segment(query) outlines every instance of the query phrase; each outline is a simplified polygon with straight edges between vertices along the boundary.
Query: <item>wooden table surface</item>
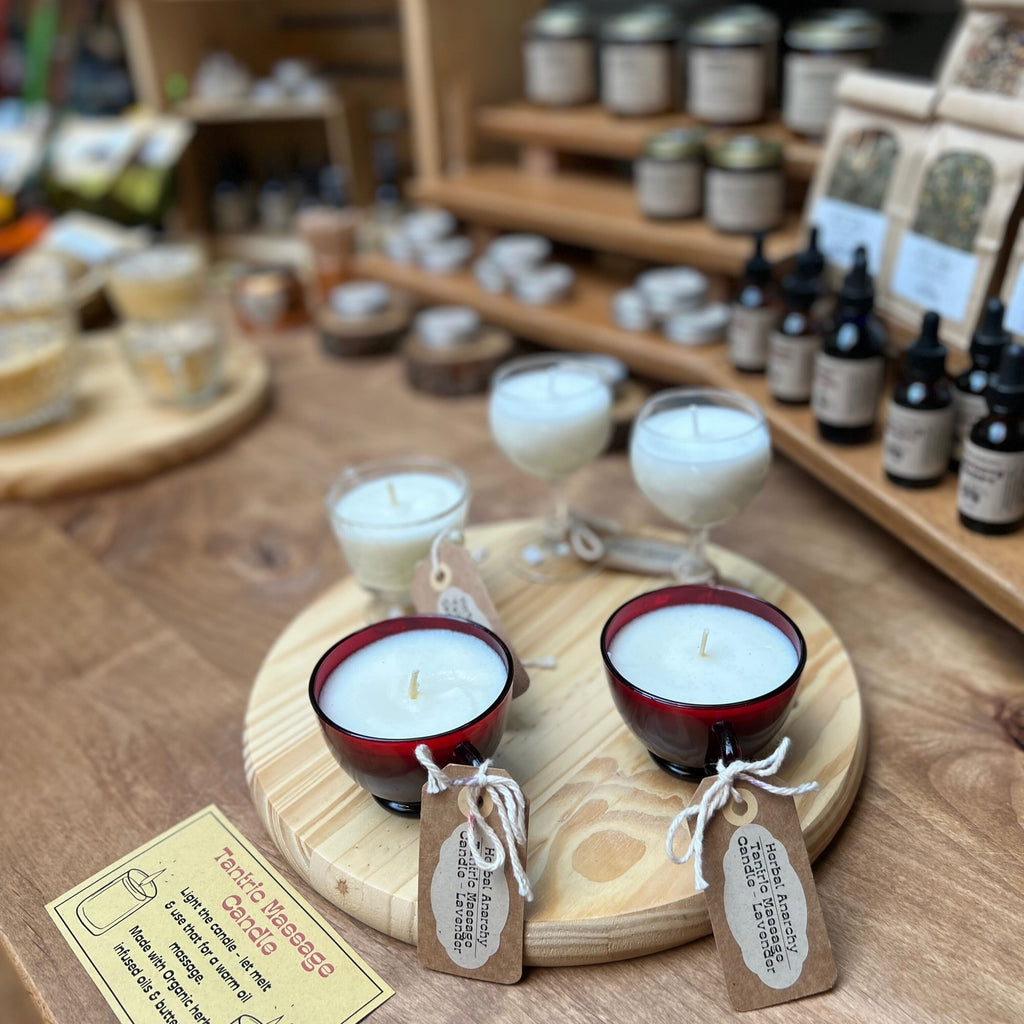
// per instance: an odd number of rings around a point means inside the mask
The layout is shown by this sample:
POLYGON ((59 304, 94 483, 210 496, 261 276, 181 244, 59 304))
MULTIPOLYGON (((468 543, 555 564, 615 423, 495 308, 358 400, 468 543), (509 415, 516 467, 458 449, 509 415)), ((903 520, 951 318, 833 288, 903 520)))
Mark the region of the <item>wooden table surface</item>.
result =
MULTIPOLYGON (((287 621, 346 570, 324 517, 321 499, 344 463, 385 454, 423 452, 454 459, 472 476, 474 521, 539 513, 545 489, 507 465, 489 440, 483 399, 445 400, 407 393, 395 360, 343 363, 322 360, 311 337, 299 332, 265 341, 275 373, 275 400, 266 418, 224 449, 144 483, 36 506, 0 507, 0 635, 3 723, 0 758, 0 928, 8 952, 47 1018, 62 1024, 104 1024, 115 1019, 47 917, 46 902, 201 807, 215 801, 287 877, 294 878, 267 838, 250 803, 241 765, 240 730, 250 684, 264 653, 287 621)), ((1018 1022, 1024 1019, 1024 903, 1024 646, 1021 635, 781 457, 760 497, 738 520, 717 532, 715 539, 760 562, 804 592, 834 624, 853 655, 865 694, 870 747, 865 781, 848 820, 815 870, 839 971, 832 994, 748 1015, 746 1021, 1018 1022)), ((420 970, 413 949, 370 930, 306 892, 339 931, 398 991, 374 1021, 655 1021, 732 1019, 711 938, 648 958, 587 968, 532 969, 515 988, 498 988, 420 970)), ((572 485, 575 504, 632 523, 658 521, 632 484, 626 459, 613 455, 586 469, 572 485)))

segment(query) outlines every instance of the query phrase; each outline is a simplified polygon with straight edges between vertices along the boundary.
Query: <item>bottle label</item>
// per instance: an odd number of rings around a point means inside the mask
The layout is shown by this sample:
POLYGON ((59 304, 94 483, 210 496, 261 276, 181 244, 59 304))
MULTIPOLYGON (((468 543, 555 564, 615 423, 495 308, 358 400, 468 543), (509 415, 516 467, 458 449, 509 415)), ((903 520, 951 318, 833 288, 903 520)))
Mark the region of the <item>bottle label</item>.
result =
POLYGON ((995 525, 1014 523, 1024 517, 1024 452, 997 452, 982 447, 967 439, 964 444, 958 482, 958 510, 970 518, 995 525))
POLYGON ((975 423, 988 414, 988 403, 982 395, 962 391, 957 387, 953 392, 954 424, 953 428, 952 459, 961 460, 963 447, 975 423))
POLYGON ((636 163, 635 178, 639 204, 645 215, 659 217, 684 217, 698 215, 701 209, 702 187, 702 165, 699 160, 691 159, 674 161, 642 159, 636 163))
POLYGON ((601 72, 602 104, 617 114, 642 114, 662 112, 670 107, 672 78, 671 47, 661 43, 648 45, 634 44, 619 45, 607 43, 601 47, 601 72))
POLYGON ((953 422, 953 406, 929 410, 908 408, 893 401, 889 405, 883 441, 883 468, 890 474, 912 480, 927 480, 941 476, 948 468, 953 422))
POLYGON ((732 232, 752 232, 775 229, 783 218, 784 194, 784 178, 781 169, 747 170, 737 171, 713 167, 706 172, 705 185, 706 189, 705 206, 707 217, 718 230, 732 232))
POLYGON ((793 337, 774 330, 770 336, 767 372, 770 393, 776 398, 792 402, 806 402, 810 401, 814 372, 815 358, 820 349, 820 339, 815 335, 793 337))
POLYGON ((835 106, 835 86, 842 73, 850 68, 866 67, 869 63, 869 54, 863 51, 838 54, 804 54, 792 52, 787 55, 785 63, 783 97, 783 122, 791 129, 804 134, 821 135, 826 132, 835 106))
POLYGON ((1024 262, 1022 262, 1016 273, 1012 290, 1006 306, 1004 324, 1006 329, 1016 334, 1024 334, 1024 262))
POLYGON ((879 274, 888 231, 888 217, 881 211, 829 196, 822 196, 815 204, 810 222, 819 228, 819 245, 828 263, 844 270, 852 266, 856 247, 862 245, 867 249, 868 269, 873 274, 879 274))
POLYGON ((554 39, 530 39, 524 46, 525 92, 529 101, 551 105, 567 105, 585 102, 591 99, 594 93, 593 47, 589 40, 581 39, 558 40, 554 39))
POLYGON ((765 53, 761 47, 746 47, 740 48, 691 46, 688 52, 688 112, 694 117, 715 123, 748 123, 762 119, 765 106, 765 53))
POLYGON ((734 302, 727 333, 729 358, 732 366, 746 370, 763 370, 767 360, 769 336, 778 321, 778 311, 772 306, 752 308, 734 302))
POLYGON ((812 394, 812 408, 817 419, 826 425, 840 427, 866 427, 875 422, 884 376, 884 358, 879 356, 862 359, 843 359, 820 352, 816 355, 812 394))
POLYGON ((958 323, 965 319, 978 268, 978 258, 973 254, 908 230, 901 243, 891 283, 893 293, 910 301, 925 309, 937 312, 942 318, 958 323))

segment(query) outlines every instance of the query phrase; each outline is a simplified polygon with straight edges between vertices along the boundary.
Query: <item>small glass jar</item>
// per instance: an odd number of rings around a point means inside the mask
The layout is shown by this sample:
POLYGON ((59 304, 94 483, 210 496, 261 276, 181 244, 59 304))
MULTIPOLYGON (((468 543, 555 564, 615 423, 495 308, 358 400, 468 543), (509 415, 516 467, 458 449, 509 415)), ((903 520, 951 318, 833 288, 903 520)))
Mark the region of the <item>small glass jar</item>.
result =
POLYGON ((883 38, 884 26, 878 18, 866 11, 850 9, 838 9, 821 12, 796 21, 786 30, 785 39, 788 50, 785 59, 782 117, 787 127, 807 137, 818 138, 826 135, 835 105, 835 89, 839 78, 846 69, 868 67, 874 60, 883 38))
POLYGON ((596 96, 595 51, 594 24, 586 8, 576 4, 561 4, 543 10, 527 23, 524 29, 523 55, 524 65, 524 93, 528 101, 544 106, 565 107, 592 102, 596 96))
POLYGON ((677 50, 680 30, 671 9, 658 5, 645 5, 609 19, 602 25, 600 59, 602 105, 612 114, 627 116, 646 116, 668 112, 674 108, 676 101, 678 70, 677 50))
POLYGON ((77 333, 69 305, 66 275, 51 267, 46 273, 28 272, 12 275, 0 284, 0 437, 28 431, 65 417, 71 412, 79 360, 77 333))
POLYGON ((162 321, 131 321, 125 324, 120 336, 125 358, 135 378, 148 397, 155 402, 189 407, 203 404, 216 397, 222 385, 225 344, 224 334, 218 321, 210 316, 195 316, 187 318, 162 321))
POLYGON ((687 64, 687 110, 695 118, 715 125, 734 125, 751 123, 763 120, 766 109, 767 78, 764 28, 744 12, 728 8, 694 22, 688 33, 687 64))
POLYGON ((653 135, 647 142, 643 156, 636 161, 634 168, 634 178, 639 208, 646 217, 657 219, 675 219, 699 216, 702 206, 704 155, 704 135, 702 131, 691 129, 677 129, 653 135))
POLYGON ((180 316, 200 302, 204 292, 206 263, 199 246, 185 244, 153 245, 127 256, 115 264, 109 276, 109 286, 114 306, 122 319, 159 320, 180 316))
POLYGON ((784 211, 785 183, 782 146, 779 142, 750 135, 736 135, 708 149, 708 167, 705 178, 705 217, 719 231, 733 233, 751 233, 774 230, 782 223, 784 211))

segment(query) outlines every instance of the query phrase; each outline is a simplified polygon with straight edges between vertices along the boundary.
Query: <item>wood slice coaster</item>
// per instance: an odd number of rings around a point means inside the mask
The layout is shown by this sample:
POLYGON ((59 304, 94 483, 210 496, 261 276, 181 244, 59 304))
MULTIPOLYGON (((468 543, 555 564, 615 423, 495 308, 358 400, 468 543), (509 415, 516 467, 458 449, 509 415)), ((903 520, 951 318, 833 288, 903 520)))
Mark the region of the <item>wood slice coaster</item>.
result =
POLYGON ((412 314, 412 304, 408 301, 400 301, 382 312, 361 320, 348 320, 340 318, 328 305, 316 310, 315 319, 322 347, 330 355, 343 358, 349 358, 380 354, 394 349, 409 326, 412 314))
POLYGON ((204 453, 239 432, 263 409, 269 392, 270 370, 263 353, 250 342, 234 342, 227 348, 224 387, 219 396, 206 405, 191 410, 152 404, 131 376, 114 337, 82 341, 82 366, 76 392, 75 410, 70 418, 31 432, 0 439, 0 499, 34 499, 70 494, 145 477, 204 453))
MULTIPOLYGON (((711 931, 702 894, 695 893, 692 864, 678 866, 666 860, 665 839, 670 820, 690 801, 695 787, 661 771, 623 723, 613 705, 599 652, 599 632, 610 613, 631 597, 664 584, 665 580, 605 570, 573 583, 547 586, 523 581, 501 567, 501 554, 527 524, 522 520, 469 529, 467 545, 490 550, 481 571, 520 656, 558 658, 555 670, 534 670, 530 690, 513 703, 495 763, 511 772, 531 800, 528 867, 536 898, 526 909, 525 961, 538 966, 605 962, 650 953, 688 942, 711 931)), ((350 576, 338 583, 293 620, 272 647, 256 677, 244 726, 245 769, 256 807, 275 843, 302 877, 337 907, 386 934, 414 944, 417 925, 418 822, 386 813, 338 767, 325 742, 307 697, 309 675, 319 657, 334 641, 365 624, 366 596, 350 576)), ((725 575, 781 607, 799 624, 807 640, 809 659, 784 730, 793 745, 782 775, 790 786, 816 778, 821 789, 796 800, 811 857, 821 853, 845 819, 859 786, 866 754, 866 735, 859 690, 851 660, 832 628, 805 598, 759 566, 723 549, 712 550, 725 575)))
POLYGON ((407 379, 410 385, 418 390, 436 394, 454 396, 478 393, 486 390, 491 377, 500 364, 511 355, 515 347, 514 339, 506 330, 484 325, 478 337, 469 343, 448 348, 437 348, 426 345, 413 333, 407 337, 402 347, 407 379))

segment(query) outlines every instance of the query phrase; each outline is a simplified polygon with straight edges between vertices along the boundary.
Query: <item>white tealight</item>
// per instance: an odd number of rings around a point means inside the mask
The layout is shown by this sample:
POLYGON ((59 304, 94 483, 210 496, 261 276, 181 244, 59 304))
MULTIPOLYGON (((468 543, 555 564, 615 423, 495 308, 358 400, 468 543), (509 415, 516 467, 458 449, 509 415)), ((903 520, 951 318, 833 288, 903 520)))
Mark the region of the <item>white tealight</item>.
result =
POLYGON ((679 312, 670 316, 664 323, 664 333, 669 340, 679 345, 701 345, 714 344, 722 341, 731 316, 730 307, 724 303, 713 303, 695 310, 679 312))
POLYGON ((516 233, 502 236, 492 242, 487 248, 487 258, 511 278, 536 268, 549 258, 552 250, 551 242, 543 236, 525 233, 516 233))
POLYGON ((651 310, 658 316, 663 317, 678 311, 695 309, 705 303, 708 286, 707 278, 697 270, 683 266, 652 269, 639 275, 635 283, 651 310))
POLYGON ((317 700, 323 713, 341 728, 365 736, 384 739, 417 739, 454 731, 484 713, 499 697, 507 680, 507 669, 502 659, 483 639, 453 630, 429 628, 401 632, 376 640, 347 657, 328 675, 317 700))
POLYGON ((697 529, 725 522, 744 508, 760 489, 769 469, 771 457, 770 436, 766 426, 752 415, 736 409, 696 404, 657 412, 638 422, 633 431, 630 452, 632 470, 638 486, 651 503, 675 522, 697 529))
POLYGON ((405 215, 401 222, 402 233, 417 246, 443 239, 451 235, 455 228, 456 218, 448 211, 437 208, 423 208, 405 215))
POLYGON ((539 306, 552 304, 568 297, 575 283, 575 272, 566 264, 550 263, 516 276, 513 280, 513 290, 516 298, 525 304, 539 306))
POLYGON ((438 274, 451 274, 463 268, 471 259, 473 252, 473 244, 467 236, 455 236, 422 244, 418 246, 419 265, 428 272, 438 274))
POLYGON ((461 306, 436 306, 423 311, 417 315, 414 321, 414 328, 421 341, 430 348, 449 348, 468 343, 474 339, 481 326, 481 318, 473 308, 461 306))
POLYGON ((642 293, 637 288, 619 290, 613 294, 612 307, 613 318, 618 326, 626 330, 635 331, 648 331, 654 326, 654 317, 642 293))
POLYGON ((334 312, 343 319, 363 319, 384 311, 391 304, 391 292, 386 284, 376 281, 358 281, 337 286, 329 293, 329 302, 334 312))
POLYGON ((488 258, 484 257, 475 261, 473 267, 474 276, 478 284, 483 290, 493 294, 499 294, 505 292, 508 286, 508 278, 498 265, 488 258))
POLYGON ((583 467, 603 451, 610 439, 612 395, 610 388, 596 372, 563 365, 510 374, 499 381, 491 395, 489 414, 491 430, 497 444, 511 461, 526 472, 548 480, 557 480, 583 467))
POLYGON ((608 654, 613 665, 626 680, 645 692, 664 699, 689 704, 717 706, 754 699, 773 691, 789 679, 798 665, 798 655, 790 639, 774 625, 753 613, 723 605, 688 604, 665 607, 643 614, 622 627, 611 642, 608 654))
POLYGON ((400 472, 361 483, 344 492, 329 508, 332 524, 353 574, 364 587, 387 594, 405 594, 411 586, 416 563, 427 555, 433 538, 440 532, 463 527, 467 510, 464 490, 454 481, 439 474, 427 472, 400 472))

